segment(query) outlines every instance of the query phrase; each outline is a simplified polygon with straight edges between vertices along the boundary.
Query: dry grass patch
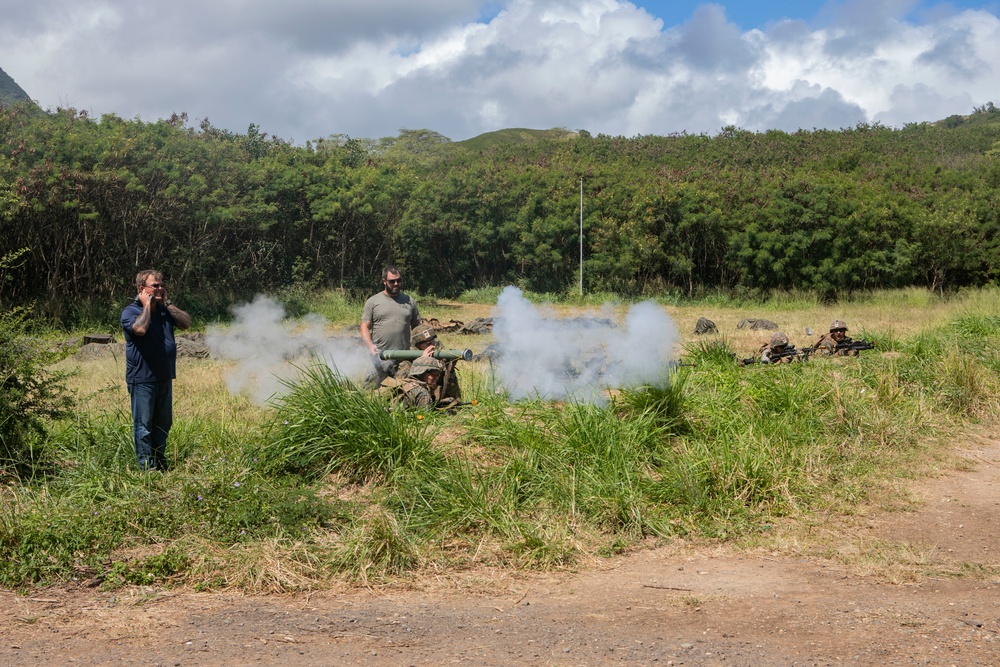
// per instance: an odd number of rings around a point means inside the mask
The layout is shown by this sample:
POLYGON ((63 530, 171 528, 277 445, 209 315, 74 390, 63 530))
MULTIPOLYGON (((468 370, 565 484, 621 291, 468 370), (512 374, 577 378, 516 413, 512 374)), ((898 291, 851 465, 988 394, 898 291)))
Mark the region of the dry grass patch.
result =
POLYGON ((190 537, 187 543, 188 551, 197 555, 185 581, 197 590, 208 590, 217 588, 234 589, 251 594, 268 594, 333 587, 341 584, 334 570, 323 565, 322 554, 313 543, 272 539, 233 544, 226 546, 190 537))

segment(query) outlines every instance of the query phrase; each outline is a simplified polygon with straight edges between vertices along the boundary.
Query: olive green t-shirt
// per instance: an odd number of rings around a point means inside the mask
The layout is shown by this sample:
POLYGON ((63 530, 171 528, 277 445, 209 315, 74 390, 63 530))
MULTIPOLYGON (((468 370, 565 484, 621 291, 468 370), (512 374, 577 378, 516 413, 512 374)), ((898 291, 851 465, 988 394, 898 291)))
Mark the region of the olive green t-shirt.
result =
POLYGON ((369 298, 365 303, 362 315, 362 321, 371 321, 372 340, 379 350, 409 350, 411 328, 420 323, 420 316, 416 305, 412 298, 401 292, 395 299, 382 291, 369 298))

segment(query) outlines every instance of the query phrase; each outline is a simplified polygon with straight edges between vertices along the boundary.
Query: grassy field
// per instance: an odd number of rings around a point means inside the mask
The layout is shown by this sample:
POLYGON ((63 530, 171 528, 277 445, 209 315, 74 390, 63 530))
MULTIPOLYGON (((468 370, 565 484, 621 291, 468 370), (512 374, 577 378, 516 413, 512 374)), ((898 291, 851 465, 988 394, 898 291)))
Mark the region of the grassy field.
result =
MULTIPOLYGON (((0 586, 26 587, 64 578, 90 579, 108 588, 129 584, 274 591, 321 587, 344 581, 369 582, 474 567, 553 568, 681 537, 758 543, 778 520, 799 522, 819 512, 849 514, 863 504, 889 498, 899 479, 923 473, 938 462, 948 439, 997 417, 1000 382, 1000 292, 985 289, 943 299, 919 290, 880 293, 839 304, 824 304, 805 294, 778 295, 764 303, 739 303, 726 299, 663 305, 681 332, 680 352, 698 366, 676 370, 661 386, 624 389, 605 406, 537 400, 509 401, 495 386, 486 362, 459 365, 465 398, 479 403, 457 415, 394 412, 323 368, 307 366, 283 396, 263 406, 226 389, 230 361, 180 359, 169 457, 175 467, 167 474, 140 474, 135 470, 122 357, 66 358, 58 367, 75 372, 67 383, 78 399, 74 417, 51 424, 49 437, 39 443, 34 476, 0 485, 0 586), (732 356, 749 356, 769 334, 735 328, 745 318, 772 319, 801 348, 838 318, 848 321, 852 335, 876 341, 878 349, 850 359, 822 359, 782 367, 739 367, 732 356), (702 315, 716 322, 720 335, 696 338, 691 332, 702 315)), ((493 294, 479 292, 457 303, 420 299, 423 316, 466 321, 491 314, 493 294)), ((316 297, 311 309, 328 317, 330 334, 341 334, 361 309, 331 294, 316 297)), ((586 301, 562 299, 550 306, 557 315, 576 315, 600 304, 591 296, 586 301)), ((444 346, 483 349, 493 337, 445 334, 444 346)), ((628 304, 617 303, 600 313, 621 316, 628 304)))

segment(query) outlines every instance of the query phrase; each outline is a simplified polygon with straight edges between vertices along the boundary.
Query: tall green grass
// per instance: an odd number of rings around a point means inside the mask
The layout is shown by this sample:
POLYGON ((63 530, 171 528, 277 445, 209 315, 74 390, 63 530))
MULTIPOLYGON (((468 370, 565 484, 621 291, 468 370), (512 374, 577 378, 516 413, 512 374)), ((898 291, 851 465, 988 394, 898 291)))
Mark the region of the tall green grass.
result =
POLYGON ((317 313, 331 322, 345 322, 356 323, 359 319, 365 300, 355 298, 350 294, 340 291, 332 290, 313 295, 307 304, 308 312, 317 313))
POLYGON ((259 463, 258 434, 221 428, 216 422, 177 420, 169 443, 176 443, 179 454, 170 473, 140 473, 136 468, 129 418, 119 414, 97 414, 64 422, 55 430, 46 454, 55 465, 47 474, 39 474, 8 491, 0 505, 0 585, 19 586, 73 576, 97 577, 111 583, 134 583, 132 573, 141 572, 145 583, 160 583, 203 560, 199 553, 189 552, 166 559, 177 567, 166 574, 166 561, 148 558, 159 556, 172 545, 196 538, 207 544, 228 544, 261 540, 301 540, 319 527, 331 528, 344 521, 341 501, 319 498, 315 489, 292 478, 275 478, 259 463), (140 556, 128 555, 131 550, 154 551, 140 556))
POLYGON ((36 474, 0 488, 0 585, 19 587, 75 576, 97 577, 107 586, 185 582, 204 588, 233 586, 265 591, 322 586, 333 576, 368 584, 431 565, 439 569, 481 563, 514 567, 560 567, 588 554, 615 554, 646 538, 667 539, 687 533, 727 540, 752 533, 780 516, 849 510, 880 487, 921 468, 936 442, 980 421, 994 421, 1000 411, 1000 324, 990 295, 970 299, 948 324, 905 337, 889 330, 864 332, 879 347, 856 358, 818 359, 792 365, 740 367, 725 338, 691 344, 683 357, 697 365, 674 369, 657 385, 616 391, 604 406, 531 400, 512 402, 499 390, 486 365, 460 367, 465 398, 477 401, 456 414, 400 412, 322 366, 306 367, 264 414, 260 426, 198 415, 178 418, 170 440, 173 469, 163 476, 135 471, 128 414, 122 412, 83 414, 53 424, 36 474))
POLYGON ((319 479, 333 472, 341 473, 352 481, 360 482, 391 476, 397 469, 427 453, 429 444, 423 423, 412 413, 389 409, 388 402, 358 388, 324 364, 302 368, 299 379, 286 383, 289 391, 274 401, 278 417, 273 439, 262 451, 265 464, 277 472, 299 474, 312 479, 319 479))

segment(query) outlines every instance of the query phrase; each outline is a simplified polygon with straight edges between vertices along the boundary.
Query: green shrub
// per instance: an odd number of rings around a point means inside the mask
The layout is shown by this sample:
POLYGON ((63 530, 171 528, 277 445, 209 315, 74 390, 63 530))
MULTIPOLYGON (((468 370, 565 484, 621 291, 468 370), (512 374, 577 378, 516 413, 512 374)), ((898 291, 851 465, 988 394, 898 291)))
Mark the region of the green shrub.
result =
POLYGON ((26 332, 27 311, 23 308, 0 312, 0 474, 6 472, 21 475, 29 473, 40 459, 46 433, 46 420, 57 418, 67 413, 72 403, 63 386, 64 375, 50 372, 44 367, 58 357, 57 353, 48 351, 29 341, 26 332))
POLYGON ((190 479, 184 483, 181 502, 172 510, 187 518, 189 532, 220 542, 239 542, 271 537, 290 537, 300 539, 314 528, 334 524, 341 515, 338 510, 339 502, 320 498, 314 490, 296 488, 286 483, 276 483, 259 474, 250 473, 221 477, 190 479))
POLYGON ((106 590, 117 588, 127 584, 140 585, 163 584, 167 580, 177 575, 182 575, 189 567, 191 563, 190 557, 180 549, 169 548, 161 553, 129 562, 121 560, 114 562, 100 574, 105 579, 102 587, 106 590))

